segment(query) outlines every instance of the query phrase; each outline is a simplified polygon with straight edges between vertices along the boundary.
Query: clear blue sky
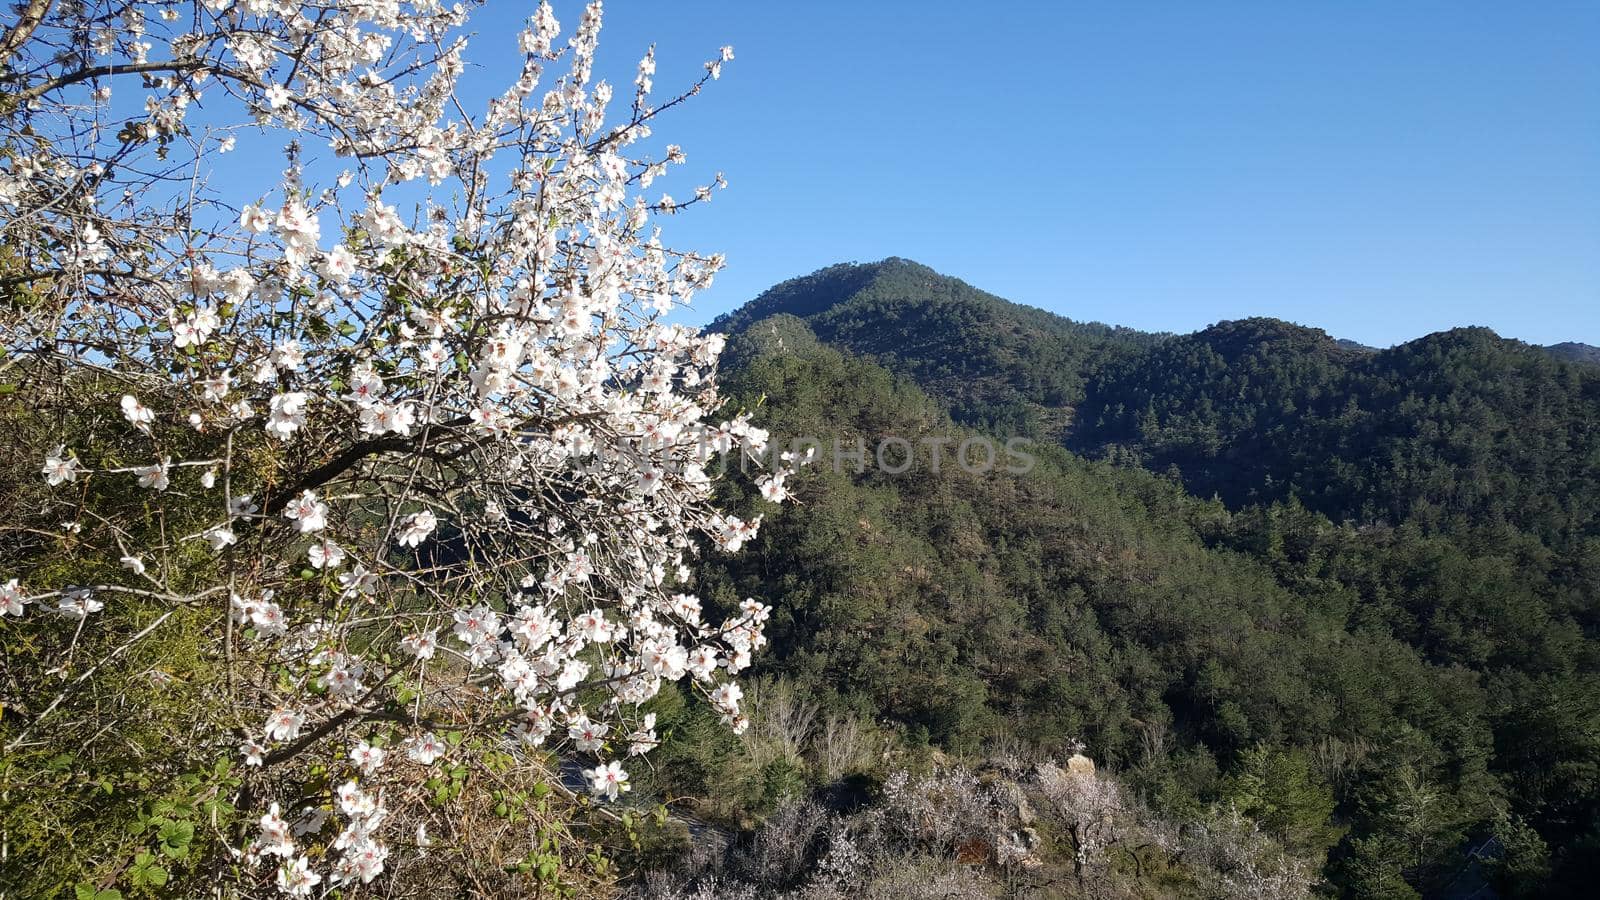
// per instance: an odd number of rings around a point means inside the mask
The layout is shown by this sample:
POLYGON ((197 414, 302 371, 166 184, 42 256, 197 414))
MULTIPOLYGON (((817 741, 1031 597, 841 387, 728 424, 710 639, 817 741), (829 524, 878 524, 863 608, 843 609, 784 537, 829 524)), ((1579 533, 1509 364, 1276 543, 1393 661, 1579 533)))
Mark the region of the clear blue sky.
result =
MULTIPOLYGON (((1000 295, 1067 315, 1154 330, 1190 331, 1220 319, 1272 314, 1380 346, 1456 325, 1479 324, 1538 344, 1575 339, 1600 344, 1600 2, 1186 2, 658 2, 609 0, 601 50, 603 73, 625 86, 644 43, 658 42, 658 93, 690 79, 720 43, 734 44, 738 58, 710 90, 657 127, 659 137, 683 143, 695 172, 726 171, 732 188, 671 224, 669 239, 729 254, 731 266, 692 316, 702 322, 745 301, 775 282, 839 261, 907 256, 1000 295)), ((532 5, 493 0, 469 60, 493 60, 532 5)), ((578 4, 556 3, 564 27, 576 24, 578 4)))

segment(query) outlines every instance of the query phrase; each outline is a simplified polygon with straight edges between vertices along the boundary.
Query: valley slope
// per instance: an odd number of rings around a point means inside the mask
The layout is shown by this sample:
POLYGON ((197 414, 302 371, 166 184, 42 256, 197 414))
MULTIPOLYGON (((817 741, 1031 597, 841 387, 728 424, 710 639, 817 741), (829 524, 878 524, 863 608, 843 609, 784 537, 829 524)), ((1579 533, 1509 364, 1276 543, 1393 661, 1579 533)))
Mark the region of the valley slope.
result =
MULTIPOLYGON (((1229 804, 1253 817, 1287 849, 1318 860, 1335 891, 1348 896, 1439 896, 1463 875, 1465 847, 1491 842, 1499 854, 1490 876, 1501 892, 1581 896, 1600 854, 1600 546, 1593 504, 1600 489, 1600 372, 1479 329, 1457 329, 1379 352, 1348 347, 1315 330, 1264 319, 1220 324, 1190 336, 1156 335, 1069 320, 997 298, 907 261, 836 267, 779 286, 714 326, 730 333, 727 384, 777 437, 903 438, 1029 435, 1039 463, 1025 475, 920 466, 905 474, 820 464, 792 485, 800 504, 771 518, 751 554, 713 560, 704 591, 714 597, 764 596, 776 609, 765 667, 825 705, 883 723, 902 745, 973 755, 1004 744, 1057 754, 1078 740, 1163 812, 1183 820, 1229 804)), ((678 761, 687 782, 714 764, 678 761)))

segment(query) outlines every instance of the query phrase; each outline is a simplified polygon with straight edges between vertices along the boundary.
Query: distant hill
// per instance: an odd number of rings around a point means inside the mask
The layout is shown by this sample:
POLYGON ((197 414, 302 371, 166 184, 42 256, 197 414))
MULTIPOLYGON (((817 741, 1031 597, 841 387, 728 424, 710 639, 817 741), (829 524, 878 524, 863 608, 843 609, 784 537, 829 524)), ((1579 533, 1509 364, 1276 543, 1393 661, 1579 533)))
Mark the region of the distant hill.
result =
POLYGON ((1564 342, 1545 346, 1543 349, 1560 359, 1567 361, 1600 364, 1600 347, 1577 342, 1564 342))
MULTIPOLYGON (((834 268, 784 285, 718 324, 730 332, 724 388, 776 436, 946 438, 974 437, 1022 409, 1034 425, 1062 415, 1066 446, 1040 446, 1031 472, 1001 476, 922 464, 906 475, 821 463, 793 479, 798 504, 774 513, 747 554, 706 560, 697 591, 726 605, 757 595, 774 606, 759 674, 787 679, 797 697, 877 723, 899 751, 932 759, 1060 753, 1079 739, 1144 802, 1185 826, 1236 808, 1283 852, 1323 872, 1329 897, 1441 897, 1470 865, 1461 848, 1490 842, 1506 849, 1489 877, 1502 896, 1585 897, 1600 850, 1600 542, 1593 530, 1595 382, 1588 370, 1479 328, 1448 331, 1384 351, 1347 347, 1321 331, 1263 317, 1222 323, 1183 337, 1142 334, 1051 317, 900 261, 834 268)), ((791 781, 794 763, 777 758, 735 780, 724 758, 670 756, 660 762, 674 794, 764 797, 791 781)), ((1153 850, 1120 873, 1130 896, 1196 896, 1182 870, 1203 852, 1153 850)))
POLYGON ((911 261, 894 258, 871 264, 840 264, 782 283, 712 325, 731 332, 778 313, 795 316, 822 342, 860 355, 912 380, 940 400, 962 424, 1057 442, 1086 455, 1173 474, 1201 497, 1218 496, 1231 505, 1294 498, 1338 520, 1440 525, 1453 518, 1497 517, 1547 535, 1595 534, 1600 513, 1600 370, 1567 362, 1595 349, 1575 344, 1540 349, 1481 328, 1456 328, 1381 351, 1334 338, 1322 331, 1266 317, 1219 323, 1192 335, 1176 336, 1076 321, 1000 298, 911 261))
POLYGON ((1344 339, 1336 339, 1335 341, 1340 347, 1349 350, 1366 353, 1373 353, 1378 352, 1378 348, 1368 346, 1352 340, 1344 339))
POLYGON ((1195 493, 1219 496, 1231 504, 1294 498, 1337 519, 1444 526, 1450 521, 1504 520, 1551 537, 1595 534, 1600 496, 1600 371, 1555 360, 1542 350, 1477 327, 1440 332, 1374 354, 1348 350, 1320 332, 1266 319, 1216 325, 1106 366, 1093 377, 1069 445, 1088 454, 1124 458, 1158 471, 1175 470, 1195 493))
POLYGON ((1087 377, 1111 360, 1136 354, 1169 337, 1104 324, 1079 322, 1033 307, 1011 302, 909 260, 894 258, 871 264, 840 264, 777 285, 743 307, 712 322, 713 330, 741 331, 755 321, 781 313, 800 318, 817 339, 861 355, 909 377, 948 404, 959 421, 1022 433, 1059 436, 1072 407, 1082 400, 1087 377))

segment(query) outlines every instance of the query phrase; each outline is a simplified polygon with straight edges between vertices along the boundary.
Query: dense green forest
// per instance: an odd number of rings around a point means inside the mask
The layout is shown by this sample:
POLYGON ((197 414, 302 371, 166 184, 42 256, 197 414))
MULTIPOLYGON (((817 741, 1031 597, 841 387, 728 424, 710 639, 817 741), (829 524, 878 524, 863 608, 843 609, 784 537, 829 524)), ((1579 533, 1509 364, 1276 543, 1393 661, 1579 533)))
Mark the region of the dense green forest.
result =
MULTIPOLYGON (((1026 474, 919 465, 903 475, 822 464, 793 486, 801 504, 770 521, 750 554, 712 561, 709 595, 767 597, 777 611, 764 669, 830 710, 876 723, 901 747, 975 759, 1002 746, 1057 758, 1081 745, 1160 814, 1180 823, 1236 808, 1290 852, 1317 861, 1331 893, 1353 897, 1452 896, 1488 884, 1502 896, 1584 896, 1600 870, 1600 542, 1594 510, 1600 487, 1600 370, 1478 329, 1462 329, 1371 352, 1274 319, 1226 323, 1180 338, 1077 323, 999 299, 904 260, 836 267, 781 285, 716 325, 730 332, 731 385, 775 435, 837 439, 1021 434, 1036 438, 1037 465, 1026 474)), ((713 778, 714 761, 668 757, 661 778, 684 791, 713 778)), ((771 777, 749 794, 751 808, 773 799, 771 777)))
POLYGON ((1600 493, 1600 366, 1586 364, 1585 345, 1569 343, 1542 348, 1500 338, 1485 328, 1460 328, 1380 351, 1334 339, 1320 331, 1266 318, 1224 322, 1191 335, 1173 336, 1078 322, 996 297, 910 261, 894 259, 871 265, 840 265, 775 287, 714 326, 737 332, 776 312, 798 316, 823 341, 912 379, 964 424, 1058 442, 1083 455, 1177 475, 1197 497, 1217 496, 1230 506, 1295 499, 1337 521, 1421 523, 1433 530, 1503 521, 1555 543, 1590 533, 1600 493))
POLYGON ((1400 523, 1413 520, 1436 530, 1505 522, 1554 542, 1592 532, 1600 478, 1600 367, 1563 363, 1540 349, 1499 338, 1484 328, 1466 328, 1435 334, 1371 355, 1343 350, 1319 331, 1260 319, 1221 323, 1196 334, 1167 341, 1138 359, 1118 361, 1095 375, 1072 437, 1073 446, 1097 453, 1126 454, 1157 471, 1175 466, 1195 494, 1220 496, 1229 504, 1295 498, 1337 520, 1400 523))
POLYGON ((1088 376, 1114 360, 1130 358, 1166 337, 1094 323, 1078 323, 1035 308, 1014 304, 906 260, 890 260, 871 266, 842 264, 779 285, 713 325, 728 331, 748 330, 771 315, 782 313, 801 317, 820 340, 868 357, 894 371, 909 376, 946 403, 959 420, 1013 433, 1037 434, 1066 424, 1059 412, 1081 400, 1088 376))

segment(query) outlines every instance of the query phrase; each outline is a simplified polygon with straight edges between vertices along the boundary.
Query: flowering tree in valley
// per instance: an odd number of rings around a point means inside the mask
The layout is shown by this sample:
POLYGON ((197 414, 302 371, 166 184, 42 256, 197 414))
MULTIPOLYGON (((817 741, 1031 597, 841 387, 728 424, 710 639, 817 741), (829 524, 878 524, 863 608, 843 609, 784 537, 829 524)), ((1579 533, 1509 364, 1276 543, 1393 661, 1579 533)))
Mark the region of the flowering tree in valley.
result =
MULTIPOLYGON (((682 204, 650 187, 686 158, 675 144, 653 149, 653 120, 718 76, 733 52, 725 47, 685 93, 653 101, 653 47, 623 99, 593 73, 602 4, 592 2, 567 40, 549 4, 541 3, 517 38, 515 81, 476 111, 462 86, 467 7, 424 0, 207 0, 201 3, 31 0, 0 34, 0 327, 8 454, 32 474, 8 489, 0 554, 0 647, 5 653, 0 741, 13 761, 89 734, 118 698, 93 698, 96 682, 181 626, 192 636, 190 669, 151 664, 153 688, 214 672, 187 730, 169 740, 217 747, 235 760, 210 801, 238 813, 216 873, 249 889, 303 896, 370 883, 440 843, 420 808, 457 790, 468 767, 513 765, 541 747, 583 761, 592 794, 613 800, 629 788, 625 761, 659 740, 645 706, 664 684, 684 679, 741 729, 739 673, 763 643, 764 605, 717 603, 691 593, 697 553, 737 550, 760 526, 713 503, 714 474, 725 456, 766 459, 766 434, 720 402, 714 373, 722 339, 662 320, 710 283, 723 260, 663 245, 658 220, 711 197, 720 175, 682 204), (282 151, 282 177, 219 188, 225 153, 247 142, 282 151)), ((102 866, 117 883, 164 883, 159 854, 102 866)), ((784 500, 790 459, 759 478, 766 500, 784 500)), ((172 815, 152 816, 170 858, 172 815)))

